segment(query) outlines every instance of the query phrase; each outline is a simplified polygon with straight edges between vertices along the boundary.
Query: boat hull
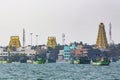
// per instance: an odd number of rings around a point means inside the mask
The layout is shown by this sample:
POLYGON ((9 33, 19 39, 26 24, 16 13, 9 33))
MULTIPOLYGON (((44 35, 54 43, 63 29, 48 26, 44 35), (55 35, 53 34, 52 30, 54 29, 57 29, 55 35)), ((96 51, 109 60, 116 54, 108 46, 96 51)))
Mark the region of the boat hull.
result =
POLYGON ((91 62, 92 65, 100 66, 104 66, 107 65, 105 66, 109 65, 109 62, 91 62))
POLYGON ((80 57, 80 58, 75 60, 71 60, 71 62, 69 63, 74 64, 90 64, 90 60, 86 57, 80 57))
POLYGON ((101 59, 97 61, 92 61, 91 59, 91 64, 93 65, 100 66, 109 65, 110 64, 110 60, 106 58, 101 58, 101 59))
POLYGON ((0 64, 4 64, 8 63, 8 61, 0 61, 0 64))
POLYGON ((39 60, 33 61, 33 64, 44 64, 45 62, 45 60, 41 60, 43 59, 39 60))

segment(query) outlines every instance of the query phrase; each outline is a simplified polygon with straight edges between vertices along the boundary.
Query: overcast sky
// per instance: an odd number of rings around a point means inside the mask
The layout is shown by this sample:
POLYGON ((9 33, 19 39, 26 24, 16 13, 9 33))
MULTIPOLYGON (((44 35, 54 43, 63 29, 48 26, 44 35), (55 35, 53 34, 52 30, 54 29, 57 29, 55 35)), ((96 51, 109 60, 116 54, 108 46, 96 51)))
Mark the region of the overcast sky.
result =
POLYGON ((62 33, 65 33, 65 38, 66 38, 65 42, 68 43, 75 41, 83 41, 83 43, 94 44, 96 43, 96 41, 98 30, 98 26, 100 22, 103 22, 105 26, 106 32, 109 41, 108 28, 109 30, 109 24, 111 21, 112 27, 112 38, 116 44, 120 42, 120 0, 0 0, 0 46, 6 46, 9 44, 10 36, 20 36, 20 40, 22 45, 22 29, 25 28, 26 33, 26 45, 30 44, 30 34, 32 31, 33 35, 33 42, 34 46, 36 43, 36 39, 35 35, 39 35, 38 38, 38 44, 46 44, 48 36, 55 36, 57 40, 57 44, 58 43, 62 44, 62 33))

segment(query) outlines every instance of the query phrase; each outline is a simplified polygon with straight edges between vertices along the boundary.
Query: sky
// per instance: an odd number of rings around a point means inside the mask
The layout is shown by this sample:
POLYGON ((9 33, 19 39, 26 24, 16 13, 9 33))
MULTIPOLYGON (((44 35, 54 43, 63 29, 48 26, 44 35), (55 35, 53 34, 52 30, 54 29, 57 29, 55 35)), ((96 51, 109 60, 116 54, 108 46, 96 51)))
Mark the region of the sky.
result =
POLYGON ((66 34, 65 35, 65 43, 68 44, 71 42, 77 41, 78 42, 82 41, 84 43, 91 44, 95 44, 96 42, 98 30, 98 25, 99 27, 100 22, 103 22, 105 26, 106 33, 108 41, 109 41, 109 24, 111 21, 112 29, 112 39, 115 43, 119 43, 120 41, 119 35, 120 33, 120 0, 0 0, 0 46, 6 46, 8 45, 10 40, 10 36, 19 36, 20 38, 21 46, 22 44, 22 32, 24 27, 25 29, 25 36, 26 40, 25 45, 30 45, 31 43, 31 37, 30 33, 33 33, 32 38, 32 44, 36 46, 36 36, 34 35, 38 35, 38 44, 46 44, 48 36, 55 36, 56 38, 57 43, 63 44, 62 43, 62 33, 66 34))

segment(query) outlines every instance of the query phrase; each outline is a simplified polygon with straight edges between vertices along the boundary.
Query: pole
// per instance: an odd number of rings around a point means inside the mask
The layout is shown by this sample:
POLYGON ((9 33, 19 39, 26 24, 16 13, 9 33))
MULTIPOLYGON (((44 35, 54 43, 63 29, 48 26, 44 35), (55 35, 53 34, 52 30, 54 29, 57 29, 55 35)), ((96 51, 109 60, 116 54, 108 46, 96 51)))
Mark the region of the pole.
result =
POLYGON ((110 45, 112 41, 112 35, 111 28, 112 30, 111 24, 110 22, 109 27, 109 34, 110 40, 109 38, 110 45))
POLYGON ((32 45, 32 37, 33 33, 30 33, 31 37, 31 47, 32 45))
POLYGON ((38 35, 36 35, 36 46, 38 46, 38 35))
POLYGON ((25 55, 25 29, 23 27, 23 49, 25 55))

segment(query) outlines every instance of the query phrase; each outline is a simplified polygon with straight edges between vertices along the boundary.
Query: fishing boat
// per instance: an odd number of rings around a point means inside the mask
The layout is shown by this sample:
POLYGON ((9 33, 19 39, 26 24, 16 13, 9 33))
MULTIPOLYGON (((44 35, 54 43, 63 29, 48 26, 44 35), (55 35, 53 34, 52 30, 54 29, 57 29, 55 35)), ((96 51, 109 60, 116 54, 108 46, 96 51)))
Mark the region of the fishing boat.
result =
POLYGON ((93 61, 92 59, 91 61, 92 66, 93 65, 100 66, 109 65, 110 61, 108 58, 98 58, 100 59, 93 61))
POLYGON ((4 60, 0 60, 0 64, 4 64, 8 63, 8 62, 4 60))
POLYGON ((27 60, 28 65, 29 64, 33 64, 33 61, 31 60, 27 60))
POLYGON ((78 60, 73 60, 73 64, 80 64, 79 58, 78 60))
POLYGON ((46 61, 40 58, 36 59, 38 60, 33 61, 33 64, 44 64, 45 62, 46 61))
POLYGON ((90 64, 90 61, 87 56, 82 56, 77 59, 70 60, 72 61, 69 63, 74 64, 90 64))

